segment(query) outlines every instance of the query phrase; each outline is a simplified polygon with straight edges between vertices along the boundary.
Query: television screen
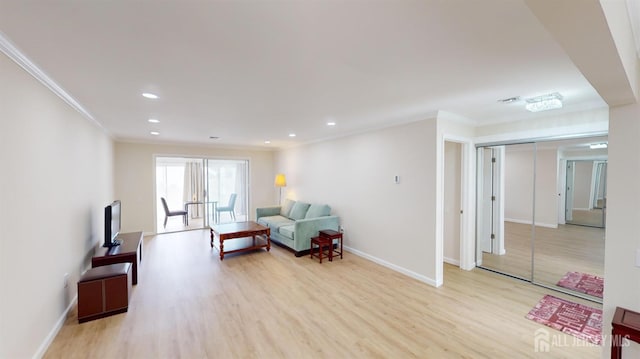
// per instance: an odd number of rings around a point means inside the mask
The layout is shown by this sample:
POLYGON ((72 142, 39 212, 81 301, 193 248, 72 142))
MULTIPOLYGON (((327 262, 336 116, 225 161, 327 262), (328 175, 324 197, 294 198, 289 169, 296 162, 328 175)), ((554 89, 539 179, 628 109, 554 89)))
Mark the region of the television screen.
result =
POLYGON ((105 221, 104 225, 105 227, 104 247, 108 247, 115 246, 121 244, 116 239, 120 231, 121 217, 121 203, 118 199, 105 208, 105 221))

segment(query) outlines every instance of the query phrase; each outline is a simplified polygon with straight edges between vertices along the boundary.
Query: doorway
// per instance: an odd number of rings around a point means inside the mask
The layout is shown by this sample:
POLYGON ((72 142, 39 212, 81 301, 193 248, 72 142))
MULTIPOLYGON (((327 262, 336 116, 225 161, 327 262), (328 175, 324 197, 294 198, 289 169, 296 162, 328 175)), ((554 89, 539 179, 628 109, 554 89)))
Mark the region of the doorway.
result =
POLYGON ((565 213, 565 221, 570 224, 588 226, 601 228, 605 228, 606 204, 606 193, 607 161, 601 160, 584 159, 582 160, 566 160, 565 213))
POLYGON ((462 155, 463 145, 460 143, 445 141, 444 152, 444 215, 443 238, 443 256, 444 262, 460 267, 461 214, 462 202, 461 190, 462 182, 462 155))
POLYGON ((249 164, 248 160, 238 160, 180 157, 174 157, 156 156, 155 160, 156 224, 156 233, 164 233, 205 228, 215 223, 237 221, 246 221, 248 217, 248 176, 249 164), (218 211, 219 207, 228 207, 231 205, 232 211, 218 211), (230 203, 232 196, 236 198, 234 203, 230 203))

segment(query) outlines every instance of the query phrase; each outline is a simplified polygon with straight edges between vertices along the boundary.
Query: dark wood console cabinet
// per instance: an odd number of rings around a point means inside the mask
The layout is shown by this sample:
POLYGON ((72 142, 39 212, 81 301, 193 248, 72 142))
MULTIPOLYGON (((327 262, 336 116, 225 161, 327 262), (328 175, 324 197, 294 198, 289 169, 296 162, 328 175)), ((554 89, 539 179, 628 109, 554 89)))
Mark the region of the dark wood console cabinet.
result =
POLYGON ((77 285, 78 295, 78 319, 80 323, 128 311, 128 303, 132 286, 131 263, 122 263, 118 264, 107 265, 87 270, 81 277, 77 285))
POLYGON ((109 248, 101 247, 96 250, 95 254, 92 258, 92 267, 97 267, 111 264, 124 263, 132 263, 132 283, 135 285, 138 281, 138 268, 142 259, 143 241, 143 236, 142 232, 133 232, 131 233, 122 233, 118 235, 117 240, 121 241, 120 245, 109 248))

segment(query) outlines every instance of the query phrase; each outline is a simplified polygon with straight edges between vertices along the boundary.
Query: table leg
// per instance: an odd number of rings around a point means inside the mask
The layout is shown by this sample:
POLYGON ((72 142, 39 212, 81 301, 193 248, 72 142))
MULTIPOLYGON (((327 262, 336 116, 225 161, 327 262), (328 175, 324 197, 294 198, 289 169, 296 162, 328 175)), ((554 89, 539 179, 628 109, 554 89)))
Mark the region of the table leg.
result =
POLYGON ((214 233, 212 229, 209 231, 211 232, 210 236, 211 238, 210 243, 212 249, 214 245, 214 233))
POLYGON ((270 244, 270 236, 271 235, 267 234, 267 250, 269 253, 271 245, 270 244))
POLYGON ((222 236, 221 235, 219 240, 220 242, 220 260, 222 260, 224 259, 224 255, 223 240, 222 236))
POLYGON ((332 262, 333 258, 333 249, 334 251, 333 243, 333 239, 331 239, 329 243, 330 243, 329 252, 329 261, 332 262))
POLYGON ((622 351, 621 344, 622 336, 618 334, 613 334, 612 336, 611 349, 611 359, 621 359, 622 357, 622 351))

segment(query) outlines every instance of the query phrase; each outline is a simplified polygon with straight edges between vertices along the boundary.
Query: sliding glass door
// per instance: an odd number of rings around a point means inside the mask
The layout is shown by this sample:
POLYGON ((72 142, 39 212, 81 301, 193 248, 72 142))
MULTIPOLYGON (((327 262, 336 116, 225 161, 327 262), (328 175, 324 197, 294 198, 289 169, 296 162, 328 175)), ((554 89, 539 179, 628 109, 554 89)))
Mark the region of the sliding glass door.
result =
POLYGON ((216 222, 243 221, 248 219, 248 172, 249 164, 247 160, 236 160, 178 157, 156 157, 156 227, 157 233, 162 233, 205 228, 216 222), (229 202, 233 196, 233 203, 229 202))
POLYGON ((245 221, 249 219, 248 206, 248 161, 244 160, 224 160, 206 159, 206 165, 207 169, 206 173, 207 193, 206 191, 207 213, 207 223, 211 223, 237 221, 245 221), (228 208, 233 204, 233 211, 218 211, 217 208, 228 208), (234 203, 230 203, 233 199, 234 203))

